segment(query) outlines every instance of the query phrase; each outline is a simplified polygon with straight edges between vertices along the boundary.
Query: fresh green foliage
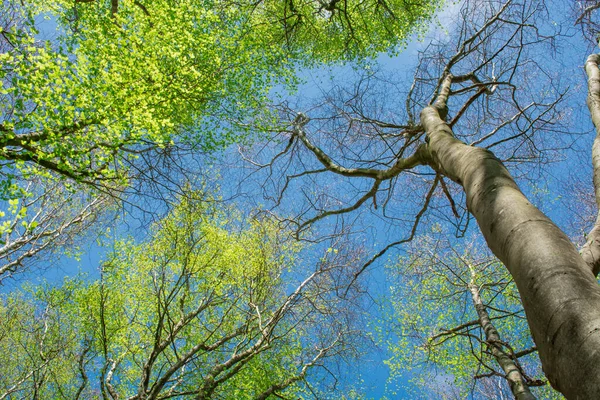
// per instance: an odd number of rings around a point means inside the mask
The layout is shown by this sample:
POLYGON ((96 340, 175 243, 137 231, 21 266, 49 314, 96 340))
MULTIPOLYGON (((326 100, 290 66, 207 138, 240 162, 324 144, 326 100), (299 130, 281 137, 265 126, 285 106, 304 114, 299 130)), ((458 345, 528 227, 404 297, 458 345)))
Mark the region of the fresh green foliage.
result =
POLYGON ((6 0, 2 35, 0 107, 0 129, 3 137, 0 156, 8 160, 27 162, 78 180, 89 181, 123 178, 123 159, 135 158, 136 153, 153 146, 169 146, 177 138, 184 137, 205 150, 215 151, 241 139, 243 133, 212 126, 199 129, 207 117, 228 120, 241 118, 262 106, 272 85, 293 82, 294 70, 298 65, 375 55, 378 51, 395 49, 418 24, 432 15, 435 2, 407 6, 404 2, 351 2, 343 6, 334 0, 329 6, 315 1, 293 3, 276 1, 231 3, 223 1, 154 1, 146 6, 137 1, 114 1, 112 7, 100 1, 58 1, 23 3, 6 0), (53 39, 41 41, 39 21, 42 17, 58 25, 53 39))
POLYGON ((382 1, 334 0, 264 0, 256 2, 242 2, 243 7, 253 7, 253 13, 260 20, 273 27, 289 49, 309 55, 308 62, 334 61, 346 59, 373 57, 382 52, 389 51, 394 52, 402 47, 411 33, 425 31, 428 21, 436 10, 443 2, 438 0, 418 1, 386 0, 382 1))
POLYGON ((21 397, 32 397, 35 390, 40 397, 95 398, 100 392, 114 397, 161 398, 167 395, 200 398, 267 398, 272 392, 295 398, 301 396, 315 369, 340 350, 347 335, 342 329, 334 332, 322 325, 322 315, 329 314, 328 290, 319 277, 326 271, 314 272, 293 290, 282 278, 295 262, 300 247, 283 239, 289 235, 268 221, 241 222, 234 211, 216 208, 204 197, 183 199, 164 220, 154 226, 150 238, 142 243, 126 240, 117 243, 113 253, 103 265, 101 279, 93 282, 67 279, 61 287, 30 288, 29 293, 14 293, 3 296, 0 305, 2 358, 0 365, 0 395, 11 392, 21 397))
POLYGON ((3 29, 7 49, 2 55, 2 108, 3 156, 9 160, 26 161, 75 179, 87 181, 123 178, 123 159, 133 159, 140 151, 157 146, 168 146, 177 135, 187 135, 201 148, 214 151, 228 145, 235 138, 218 136, 217 131, 194 133, 204 115, 238 114, 262 104, 270 85, 289 76, 290 67, 281 50, 266 45, 274 39, 267 29, 250 28, 247 18, 230 10, 216 11, 208 4, 198 4, 192 1, 172 3, 164 1, 151 4, 152 15, 146 15, 132 2, 120 2, 119 12, 114 15, 100 2, 73 5, 65 2, 48 2, 43 7, 11 5, 18 13, 19 25, 3 29), (39 42, 35 19, 42 14, 59 23, 59 36, 52 41, 39 42))
MULTIPOLYGON (((44 179, 44 186, 63 188, 65 198, 85 184, 117 197, 135 182, 135 167, 141 158, 185 147, 187 152, 213 154, 232 144, 251 140, 252 133, 245 122, 257 114, 273 121, 265 107, 273 87, 292 89, 297 82, 296 71, 302 67, 373 56, 382 51, 394 51, 431 16, 440 0, 414 3, 401 1, 356 1, 323 3, 319 1, 289 1, 159 0, 145 3, 137 0, 68 0, 30 1, 2 0, 0 15, 0 200, 9 201, 40 195, 26 191, 31 181, 44 179)), ((0 233, 15 236, 11 218, 0 217, 0 233)), ((31 216, 21 215, 20 222, 31 226, 31 216)), ((0 211, 12 207, 0 204, 0 211)), ((149 168, 147 160, 141 170, 149 168)))
MULTIPOLYGON (((512 355, 531 349, 533 345, 516 287, 503 265, 488 254, 478 251, 475 246, 459 249, 451 247, 447 241, 428 237, 422 237, 412 244, 410 254, 388 267, 389 276, 395 283, 391 289, 392 306, 388 318, 388 325, 398 340, 387 343, 392 355, 387 362, 391 370, 392 379, 405 376, 412 370, 418 375, 411 381, 418 387, 443 398, 464 398, 473 395, 477 398, 494 392, 511 396, 508 384, 503 378, 504 374, 487 348, 485 334, 482 329, 467 286, 471 281, 477 285, 492 322, 504 343, 503 350, 512 355)), ((530 352, 517 359, 528 379, 534 380, 543 375, 536 352, 530 352)), ((546 384, 541 387, 532 386, 531 390, 541 398, 563 398, 546 384)))

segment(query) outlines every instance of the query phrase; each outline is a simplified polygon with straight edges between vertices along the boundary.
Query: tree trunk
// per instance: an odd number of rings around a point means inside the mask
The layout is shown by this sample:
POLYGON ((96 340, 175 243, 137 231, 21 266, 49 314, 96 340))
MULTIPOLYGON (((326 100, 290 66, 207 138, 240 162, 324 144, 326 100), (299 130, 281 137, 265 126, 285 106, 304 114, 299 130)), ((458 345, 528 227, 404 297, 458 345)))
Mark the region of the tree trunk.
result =
POLYGON ((514 359, 502 349, 503 345, 498 332, 492 323, 486 308, 481 299, 479 288, 472 280, 468 286, 474 306, 478 315, 479 322, 485 334, 487 346, 495 359, 505 373, 505 377, 516 400, 533 400, 537 399, 531 393, 524 377, 514 359))
POLYGON ((436 103, 421 112, 421 123, 425 130, 433 168, 463 186, 466 194, 469 211, 474 215, 490 249, 508 268, 518 288, 533 337, 538 349, 543 369, 552 386, 570 399, 600 399, 600 289, 591 270, 567 236, 548 218, 527 200, 503 164, 489 151, 467 145, 454 137, 450 128, 440 116, 446 116, 446 101, 454 78, 450 74, 445 80, 436 103))
MULTIPOLYGON (((585 70, 588 77, 588 92, 587 103, 591 116, 592 121, 596 129, 596 137, 593 144, 592 150, 593 179, 596 203, 600 210, 600 70, 598 66, 600 59, 600 55, 596 54, 592 54, 587 58, 585 66, 585 70)), ((582 248, 581 253, 583 258, 591 268, 593 273, 597 276, 600 270, 600 214, 599 214, 593 227, 587 237, 587 241, 582 248)))

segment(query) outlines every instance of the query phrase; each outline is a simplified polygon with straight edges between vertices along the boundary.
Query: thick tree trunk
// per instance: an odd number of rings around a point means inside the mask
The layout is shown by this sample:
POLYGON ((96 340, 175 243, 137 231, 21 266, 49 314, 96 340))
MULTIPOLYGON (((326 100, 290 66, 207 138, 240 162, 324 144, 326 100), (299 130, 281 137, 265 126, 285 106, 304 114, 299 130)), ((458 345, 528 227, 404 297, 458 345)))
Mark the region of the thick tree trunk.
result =
POLYGON ((421 114, 421 124, 425 129, 433 168, 462 185, 467 197, 467 206, 475 218, 491 250, 507 266, 518 288, 533 337, 538 349, 543 369, 552 386, 570 399, 600 399, 600 287, 590 269, 568 237, 524 196, 503 164, 489 151, 467 145, 454 137, 450 128, 439 115, 446 115, 445 104, 453 77, 448 76, 435 104, 424 109, 421 114))

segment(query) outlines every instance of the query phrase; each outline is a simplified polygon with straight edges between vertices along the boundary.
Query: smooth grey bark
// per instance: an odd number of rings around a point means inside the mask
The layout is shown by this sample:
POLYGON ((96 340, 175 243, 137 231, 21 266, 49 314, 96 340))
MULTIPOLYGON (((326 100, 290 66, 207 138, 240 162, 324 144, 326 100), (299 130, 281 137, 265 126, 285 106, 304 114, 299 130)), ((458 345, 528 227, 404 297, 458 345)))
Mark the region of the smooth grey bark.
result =
MULTIPOLYGON (((600 58, 600 54, 592 54, 588 58, 585 64, 585 70, 588 77, 588 90, 587 105, 591 115, 591 118, 596 130, 596 136, 592 148, 593 181, 595 193, 595 201, 600 211, 600 71, 599 66, 600 58)), ((599 214, 592 229, 587 236, 587 240, 581 250, 582 257, 588 264, 596 277, 600 271, 600 214, 599 214)))
POLYGON ((443 119, 447 113, 446 104, 451 84, 465 79, 446 75, 435 103, 421 111, 421 123, 425 130, 433 168, 461 185, 466 193, 468 209, 474 216, 490 248, 509 270, 518 288, 531 331, 538 350, 544 372, 553 387, 570 399, 600 399, 600 287, 589 267, 567 236, 547 217, 527 200, 504 165, 490 151, 467 145, 454 137, 451 129, 443 119))
POLYGON ((501 348, 504 346, 499 334, 492 322, 481 298, 479 287, 475 284, 472 273, 472 278, 468 286, 475 309, 478 315, 479 322, 485 334, 487 346, 493 356, 504 372, 512 393, 517 400, 535 400, 536 398, 530 391, 525 378, 521 372, 515 360, 501 348))

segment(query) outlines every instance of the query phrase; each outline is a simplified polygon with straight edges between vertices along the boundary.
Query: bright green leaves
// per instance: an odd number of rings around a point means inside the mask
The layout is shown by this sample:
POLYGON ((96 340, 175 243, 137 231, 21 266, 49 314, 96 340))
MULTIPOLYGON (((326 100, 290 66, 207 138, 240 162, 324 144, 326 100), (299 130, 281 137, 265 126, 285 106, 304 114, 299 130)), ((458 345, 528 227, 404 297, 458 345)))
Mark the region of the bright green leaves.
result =
MULTIPOLYGON (((264 115, 271 89, 277 85, 290 88, 295 84, 296 69, 302 66, 373 56, 382 51, 394 49, 433 12, 439 0, 406 4, 402 1, 331 2, 327 3, 311 0, 246 2, 157 0, 145 4, 139 1, 75 1, 19 2, 12 0, 6 2, 0 52, 0 156, 11 175, 18 178, 39 175, 52 179, 58 176, 119 191, 131 183, 130 168, 142 154, 182 144, 210 153, 219 151, 236 142, 247 142, 252 134, 247 121, 257 115, 264 115)), ((1 198, 10 198, 4 190, 1 198)))
POLYGON ((50 291, 44 294, 27 291, 27 293, 14 293, 0 298, 0 338, 0 370, 0 393, 7 394, 7 398, 18 397, 32 397, 33 389, 40 398, 56 398, 56 388, 60 387, 64 390, 60 395, 75 399, 75 390, 69 390, 74 383, 73 378, 77 373, 77 360, 73 345, 78 339, 68 321, 70 316, 60 313, 61 308, 65 303, 66 291, 50 291), (29 383, 28 389, 23 388, 29 383), (32 383, 38 385, 35 389, 32 383))
MULTIPOLYGON (((281 274, 294 263, 298 247, 281 239, 289 235, 267 220, 243 224, 232 209, 217 208, 211 199, 198 194, 179 202, 167 217, 154 226, 148 239, 141 243, 128 240, 118 242, 109 258, 103 265, 101 279, 94 282, 67 280, 61 288, 41 288, 35 291, 35 300, 16 294, 5 296, 0 303, 0 313, 7 313, 17 300, 24 314, 14 318, 22 324, 31 324, 31 329, 16 328, 4 336, 0 344, 19 344, 15 358, 21 360, 17 366, 9 362, 0 363, 0 377, 9 375, 26 396, 36 378, 29 371, 60 374, 60 380, 42 379, 39 384, 50 399, 63 392, 73 394, 80 389, 86 399, 99 390, 113 391, 123 397, 144 393, 150 397, 163 393, 196 395, 200 393, 225 398, 254 398, 274 385, 279 393, 294 397, 299 395, 303 367, 320 354, 321 342, 302 335, 314 328, 300 297, 290 301, 281 274), (48 340, 41 344, 32 343, 31 348, 55 349, 45 364, 38 351, 28 356, 27 343, 41 340, 32 333, 44 330, 47 324, 48 340), (80 369, 92 378, 86 384, 80 369)), ((0 380, 0 394, 9 390, 9 382, 0 380)), ((316 297, 309 300, 316 306, 321 300, 316 297)))
POLYGON ((309 63, 323 61, 328 62, 341 60, 376 56, 379 52, 396 50, 405 44, 406 40, 413 32, 426 29, 425 25, 442 2, 437 0, 410 2, 399 0, 373 1, 361 1, 353 0, 345 1, 333 0, 329 1, 313 0, 286 0, 282 1, 264 0, 257 5, 253 12, 266 23, 275 27, 279 40, 284 42, 289 49, 310 54, 309 63))
MULTIPOLYGON (((240 221, 231 210, 220 210, 210 206, 207 200, 197 200, 183 199, 171 212, 169 216, 154 227, 150 241, 139 245, 121 241, 104 268, 106 284, 113 279, 119 287, 131 285, 132 290, 144 287, 149 291, 156 291, 155 284, 148 276, 162 276, 168 282, 176 282, 179 275, 188 279, 189 289, 201 293, 211 293, 215 296, 226 296, 234 292, 252 293, 252 302, 264 303, 276 298, 282 268, 292 264, 295 250, 292 244, 282 242, 277 238, 284 234, 269 223, 252 222, 240 230, 240 221)), ((186 297, 185 306, 200 303, 200 298, 186 297)), ((142 294, 136 301, 142 301, 146 294, 142 294)))
POLYGON ((411 3, 400 1, 375 2, 265 1, 261 2, 181 1, 158 0, 145 5, 137 1, 116 1, 114 9, 102 1, 78 2, 55 0, 43 4, 8 2, 9 9, 18 15, 18 23, 8 29, 2 53, 2 103, 0 107, 3 138, 3 158, 28 162, 78 180, 89 181, 125 178, 127 160, 136 157, 136 153, 152 146, 167 146, 182 138, 205 150, 216 151, 245 138, 244 128, 230 128, 222 121, 241 121, 265 106, 270 88, 277 84, 293 82, 294 71, 298 65, 374 56, 377 52, 394 49, 433 12, 439 1, 411 3), (38 33, 35 19, 43 16, 58 24, 56 31, 38 33), (38 39, 49 33, 55 38, 44 42, 38 39))
MULTIPOLYGON (((387 362, 393 378, 410 376, 410 370, 417 370, 418 376, 411 381, 434 397, 449 398, 456 396, 463 398, 492 386, 510 394, 508 383, 502 378, 504 374, 490 352, 469 291, 469 285, 475 284, 494 326, 505 343, 503 350, 513 354, 533 346, 516 287, 503 265, 487 254, 483 254, 472 245, 464 248, 430 237, 421 237, 411 246, 410 255, 402 258, 388 268, 389 277, 395 282, 391 289, 392 305, 386 325, 398 340, 386 343, 392 355, 387 362)), ((541 375, 537 353, 533 352, 517 361, 529 378, 534 379, 541 375)), ((552 390, 548 386, 533 389, 544 398, 553 398, 552 390)))
POLYGON ((271 36, 265 27, 254 27, 243 14, 217 10, 212 4, 201 4, 191 1, 174 3, 157 1, 148 6, 149 16, 132 2, 120 1, 118 13, 112 15, 100 2, 78 3, 49 2, 45 6, 11 3, 12 8, 21 14, 20 25, 15 27, 3 53, 1 118, 3 139, 1 157, 10 160, 27 162, 77 180, 89 182, 101 181, 116 185, 125 183, 128 163, 144 150, 172 145, 175 140, 185 138, 204 150, 216 151, 238 140, 244 133, 221 135, 219 128, 212 125, 210 135, 198 130, 206 116, 236 119, 264 104, 269 87, 292 73, 280 47, 270 48, 271 36), (40 42, 34 24, 25 15, 48 14, 59 26, 54 41, 40 42))

